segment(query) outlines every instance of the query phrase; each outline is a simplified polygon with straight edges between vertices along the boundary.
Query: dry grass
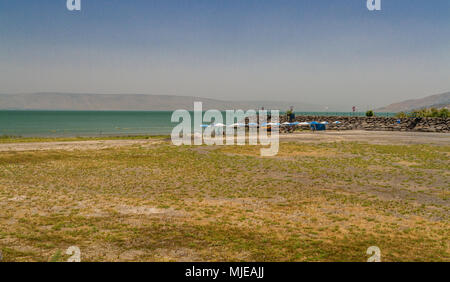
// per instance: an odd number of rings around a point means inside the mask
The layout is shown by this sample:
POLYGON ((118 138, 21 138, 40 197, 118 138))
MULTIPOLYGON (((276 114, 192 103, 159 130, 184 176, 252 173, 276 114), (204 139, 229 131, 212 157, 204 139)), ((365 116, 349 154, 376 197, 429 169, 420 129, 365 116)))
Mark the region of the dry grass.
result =
POLYGON ((383 261, 449 261, 450 146, 414 145, 374 145, 344 142, 320 144, 282 143, 278 157, 260 158, 258 147, 177 147, 164 143, 151 146, 133 146, 103 150, 6 152, 0 153, 0 246, 5 261, 62 261, 67 259, 65 250, 74 244, 82 250, 82 261, 366 261, 366 249, 373 244, 380 247, 383 261))
POLYGON ((19 143, 25 143, 48 142, 63 142, 84 141, 88 141, 111 140, 133 140, 154 139, 160 139, 165 138, 168 136, 145 135, 116 136, 91 137, 56 137, 52 138, 46 137, 24 137, 16 136, 0 135, 0 144, 19 143))

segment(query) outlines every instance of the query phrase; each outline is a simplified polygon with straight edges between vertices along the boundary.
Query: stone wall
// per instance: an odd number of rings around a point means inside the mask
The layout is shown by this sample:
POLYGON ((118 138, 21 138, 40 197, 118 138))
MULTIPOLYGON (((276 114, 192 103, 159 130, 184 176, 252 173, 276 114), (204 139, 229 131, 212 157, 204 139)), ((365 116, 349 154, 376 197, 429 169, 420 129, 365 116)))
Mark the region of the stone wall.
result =
MULTIPOLYGON (((406 118, 384 117, 353 117, 343 116, 339 117, 335 116, 297 116, 295 121, 302 122, 309 122, 314 121, 321 122, 325 121, 329 122, 326 128, 333 130, 362 130, 385 131, 409 131, 432 132, 450 132, 450 118, 406 118), (335 120, 341 122, 340 124, 334 124, 335 120), (399 119, 401 123, 397 123, 399 119)), ((286 121, 286 116, 280 116, 281 123, 286 121)))

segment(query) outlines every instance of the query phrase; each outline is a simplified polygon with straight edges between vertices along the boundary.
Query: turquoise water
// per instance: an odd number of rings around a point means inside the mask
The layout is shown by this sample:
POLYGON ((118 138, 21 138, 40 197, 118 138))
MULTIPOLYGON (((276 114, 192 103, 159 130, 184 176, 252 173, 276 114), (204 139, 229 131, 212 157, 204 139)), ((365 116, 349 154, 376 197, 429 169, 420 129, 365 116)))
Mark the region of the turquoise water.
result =
MULTIPOLYGON (((0 111, 0 136, 3 135, 29 137, 48 137, 46 136, 59 137, 94 136, 111 135, 117 136, 122 135, 167 135, 171 133, 172 129, 176 124, 171 122, 172 111, 150 111, 146 112, 142 111, 0 111)), ((365 113, 320 113, 300 112, 296 115, 331 115, 335 116, 362 115, 365 113)))
POLYGON ((102 111, 0 111, 0 135, 5 135, 29 137, 34 136, 38 137, 47 136, 63 137, 86 136, 119 135, 139 135, 148 134, 154 135, 169 134, 175 124, 171 124, 171 118, 172 112, 102 111))

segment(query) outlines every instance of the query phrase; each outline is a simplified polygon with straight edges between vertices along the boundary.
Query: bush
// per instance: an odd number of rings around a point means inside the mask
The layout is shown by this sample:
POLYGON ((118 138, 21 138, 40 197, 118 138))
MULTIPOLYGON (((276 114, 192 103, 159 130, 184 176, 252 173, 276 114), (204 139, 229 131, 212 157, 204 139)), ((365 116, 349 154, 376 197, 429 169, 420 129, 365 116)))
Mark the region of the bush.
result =
POLYGON ((449 116, 449 111, 447 108, 443 108, 439 110, 435 108, 429 108, 431 109, 426 109, 416 110, 412 112, 407 116, 412 117, 433 117, 448 118, 449 116))
POLYGON ((442 108, 439 113, 439 117, 444 118, 448 118, 450 114, 449 115, 449 110, 446 108, 442 108))
POLYGON ((404 112, 400 112, 396 114, 395 117, 400 118, 405 118, 409 116, 404 112))
POLYGON ((374 112, 371 110, 370 110, 366 112, 366 117, 373 117, 374 116, 374 112))

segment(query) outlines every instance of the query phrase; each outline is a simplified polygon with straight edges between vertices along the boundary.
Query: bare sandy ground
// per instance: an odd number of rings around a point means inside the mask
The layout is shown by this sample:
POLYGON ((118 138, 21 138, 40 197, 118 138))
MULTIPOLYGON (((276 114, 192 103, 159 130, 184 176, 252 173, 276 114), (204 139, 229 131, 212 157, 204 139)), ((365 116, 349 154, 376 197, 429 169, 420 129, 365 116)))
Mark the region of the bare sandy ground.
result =
MULTIPOLYGON (((434 133, 412 132, 398 132, 376 131, 341 131, 307 132, 303 132, 288 134, 280 134, 280 142, 303 142, 307 143, 324 142, 366 142, 372 144, 396 144, 400 145, 419 144, 450 145, 450 133, 434 133)), ((153 140, 143 139, 141 140, 113 140, 79 141, 57 142, 14 143, 0 144, 0 152, 9 151, 32 151, 55 150, 66 150, 70 151, 77 150, 102 149, 136 145, 146 146, 164 142, 160 140, 153 140)))
POLYGON ((65 150, 69 151, 78 150, 103 149, 110 148, 126 146, 139 145, 151 145, 162 142, 158 140, 153 140, 143 139, 141 140, 101 140, 87 141, 47 142, 18 143, 12 143, 0 144, 0 152, 9 151, 34 151, 57 150, 65 150))
POLYGON ((450 145, 450 133, 440 133, 418 132, 406 132, 384 131, 374 131, 353 130, 349 131, 336 131, 310 132, 303 132, 288 134, 284 134, 280 135, 280 141, 314 142, 339 142, 343 141, 350 142, 366 142, 372 144, 381 144, 385 145, 392 144, 404 145, 415 144, 427 144, 446 145, 450 145))

